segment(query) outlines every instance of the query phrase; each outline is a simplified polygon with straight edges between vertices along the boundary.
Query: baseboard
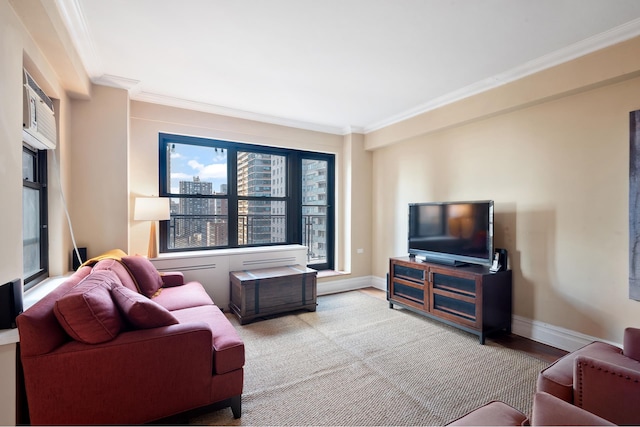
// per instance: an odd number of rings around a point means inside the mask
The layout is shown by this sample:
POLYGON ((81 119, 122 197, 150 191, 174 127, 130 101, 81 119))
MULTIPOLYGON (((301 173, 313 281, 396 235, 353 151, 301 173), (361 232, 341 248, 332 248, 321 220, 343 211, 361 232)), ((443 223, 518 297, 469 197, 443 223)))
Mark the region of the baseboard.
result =
MULTIPOLYGON (((601 341, 621 347, 620 343, 609 342, 600 338, 587 335, 571 330, 516 315, 512 316, 512 332, 517 335, 554 347, 567 351, 574 351, 594 341, 601 341)), ((372 287, 385 291, 387 286, 385 279, 375 276, 365 276, 349 279, 337 280, 328 282, 318 283, 318 295, 322 295, 359 289, 367 287, 372 287)))
POLYGON ((372 276, 364 276, 360 277, 334 280, 323 282, 317 282, 317 295, 324 295, 360 289, 372 286, 372 276))
POLYGON ((512 322, 512 332, 517 335, 545 344, 567 351, 574 351, 594 341, 602 341, 616 346, 623 347, 620 343, 611 342, 595 337, 587 335, 571 330, 549 324, 515 315, 513 315, 512 322))
POLYGON ((373 276, 371 282, 370 286, 384 291, 386 292, 387 288, 387 286, 386 279, 375 276, 373 276))

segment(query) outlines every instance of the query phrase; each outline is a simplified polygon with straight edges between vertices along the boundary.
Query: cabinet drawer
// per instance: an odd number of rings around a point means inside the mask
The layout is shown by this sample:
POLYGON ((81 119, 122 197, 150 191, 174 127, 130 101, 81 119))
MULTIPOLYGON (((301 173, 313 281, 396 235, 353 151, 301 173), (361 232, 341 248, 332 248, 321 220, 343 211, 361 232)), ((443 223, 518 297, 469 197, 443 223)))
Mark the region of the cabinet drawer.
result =
POLYGON ((393 264, 393 276, 405 279, 413 282, 420 283, 424 282, 425 276, 425 270, 413 268, 406 266, 398 264, 393 264))
POLYGON ((433 293, 433 309, 448 315, 447 317, 452 317, 457 319, 466 321, 465 323, 475 324, 476 320, 476 305, 472 303, 453 298, 443 295, 433 293))
POLYGON ((422 289, 400 283, 398 281, 394 281, 392 291, 392 297, 405 299, 422 305, 424 304, 425 295, 424 293, 424 289, 422 289))
POLYGON ((476 279, 453 276, 434 272, 432 272, 431 277, 433 288, 451 292, 456 294, 473 297, 476 297, 476 279))

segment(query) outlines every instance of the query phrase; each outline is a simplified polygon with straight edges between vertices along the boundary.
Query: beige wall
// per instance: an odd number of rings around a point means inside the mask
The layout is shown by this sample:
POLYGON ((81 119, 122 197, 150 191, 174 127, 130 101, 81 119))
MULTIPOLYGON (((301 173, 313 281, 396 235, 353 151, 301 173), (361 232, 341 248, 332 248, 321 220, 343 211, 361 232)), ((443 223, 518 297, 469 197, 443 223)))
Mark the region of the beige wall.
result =
MULTIPOLYGON (((468 101, 457 111, 455 105, 446 107, 451 116, 445 118, 448 124, 437 130, 376 149, 373 154, 373 219, 374 275, 385 277, 388 257, 406 255, 407 203, 425 201, 495 199, 495 246, 508 249, 514 276, 514 315, 620 343, 625 326, 640 326, 640 302, 628 300, 628 212, 629 112, 640 108, 640 80, 627 72, 627 79, 619 79, 604 85, 594 85, 509 111, 472 120, 464 111, 468 101)), ((502 89, 497 93, 480 95, 479 101, 499 103, 510 94, 502 89)), ((414 123, 416 134, 432 125, 426 116, 414 123)), ((403 140, 407 127, 397 133, 385 135, 388 140, 403 140)))
POLYGON ((371 212, 372 202, 372 152, 364 150, 364 134, 351 134, 344 137, 344 154, 343 173, 344 205, 341 211, 346 219, 344 230, 338 234, 339 238, 338 244, 342 245, 344 256, 342 260, 346 265, 352 266, 351 271, 354 276, 367 276, 371 274, 372 216, 371 212))
POLYGON ((129 100, 127 91, 103 86, 93 86, 91 100, 73 100, 71 104, 72 125, 71 130, 72 145, 70 155, 71 190, 68 198, 75 237, 79 247, 87 247, 88 257, 95 256, 112 249, 117 248, 127 251, 128 241, 129 138, 129 100))

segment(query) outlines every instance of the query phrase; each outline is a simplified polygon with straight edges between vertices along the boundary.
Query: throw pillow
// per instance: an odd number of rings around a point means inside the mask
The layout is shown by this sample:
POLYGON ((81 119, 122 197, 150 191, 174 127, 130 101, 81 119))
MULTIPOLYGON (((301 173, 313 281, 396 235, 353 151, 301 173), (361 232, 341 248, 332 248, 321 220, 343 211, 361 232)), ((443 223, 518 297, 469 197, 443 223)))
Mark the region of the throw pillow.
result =
POLYGON ((118 335, 122 327, 122 320, 119 312, 111 296, 110 290, 113 285, 122 286, 114 273, 110 271, 98 271, 90 274, 72 288, 54 304, 54 314, 63 328, 71 337, 78 341, 88 344, 96 344, 112 340, 118 335))
POLYGON ((177 319, 165 308, 150 299, 123 286, 113 286, 111 290, 113 297, 123 316, 136 328, 145 329, 171 325, 179 323, 177 319))
POLYGON ((159 273, 153 264, 146 257, 140 256, 122 256, 122 261, 134 278, 142 294, 148 297, 153 296, 163 285, 162 279, 159 273))

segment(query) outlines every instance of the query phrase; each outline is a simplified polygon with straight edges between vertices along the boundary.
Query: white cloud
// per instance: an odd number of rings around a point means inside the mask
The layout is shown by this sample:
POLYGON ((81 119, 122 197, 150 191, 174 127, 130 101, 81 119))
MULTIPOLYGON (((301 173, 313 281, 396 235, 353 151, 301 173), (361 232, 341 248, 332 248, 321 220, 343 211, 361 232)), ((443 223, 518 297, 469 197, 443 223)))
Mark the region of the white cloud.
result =
POLYGON ((185 180, 191 180, 193 176, 193 175, 180 172, 175 172, 171 173, 171 179, 185 180))
POLYGON ((189 160, 188 165, 196 171, 201 180, 214 179, 226 179, 227 173, 226 164, 213 164, 205 165, 194 160, 189 160))
POLYGON ((193 169, 198 171, 200 170, 205 166, 195 160, 189 160, 187 164, 193 169))

